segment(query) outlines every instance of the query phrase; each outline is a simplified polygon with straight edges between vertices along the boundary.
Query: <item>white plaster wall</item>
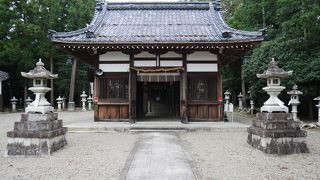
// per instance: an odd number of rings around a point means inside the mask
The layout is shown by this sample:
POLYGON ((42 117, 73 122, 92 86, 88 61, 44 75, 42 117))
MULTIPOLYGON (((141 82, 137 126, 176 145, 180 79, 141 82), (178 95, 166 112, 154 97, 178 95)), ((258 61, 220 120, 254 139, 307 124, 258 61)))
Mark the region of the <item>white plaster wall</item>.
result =
POLYGON ((183 65, 182 61, 169 61, 161 60, 160 62, 160 66, 163 67, 182 67, 183 65))
POLYGON ((134 66, 137 67, 155 67, 156 65, 156 61, 146 60, 147 61, 142 61, 138 60, 140 61, 134 61, 134 66))
POLYGON ((122 53, 120 52, 107 52, 107 53, 100 55, 99 58, 100 61, 128 61, 130 60, 130 56, 122 53))
POLYGON ((129 64, 100 64, 99 67, 101 69, 105 72, 129 72, 129 64))
POLYGON ((217 61, 217 55, 215 54, 213 54, 207 51, 195 51, 194 53, 190 54, 187 55, 187 61, 217 61))
POLYGON ((136 58, 156 58, 156 55, 148 53, 149 52, 143 51, 145 52, 142 52, 136 55, 133 56, 136 58))
POLYGON ((187 64, 187 72, 218 72, 218 65, 216 64, 187 64))
POLYGON ((168 52, 168 53, 160 55, 160 58, 164 58, 173 57, 178 58, 182 58, 182 55, 176 53, 171 51, 168 52))

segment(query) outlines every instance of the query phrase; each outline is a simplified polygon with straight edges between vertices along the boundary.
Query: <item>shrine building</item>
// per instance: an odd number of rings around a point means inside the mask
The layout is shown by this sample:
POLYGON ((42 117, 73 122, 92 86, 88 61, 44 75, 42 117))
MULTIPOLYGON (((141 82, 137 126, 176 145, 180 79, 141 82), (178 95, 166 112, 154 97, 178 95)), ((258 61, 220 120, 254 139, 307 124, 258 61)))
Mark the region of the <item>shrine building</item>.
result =
POLYGON ((264 31, 251 32, 234 29, 228 26, 222 16, 220 0, 211 2, 161 3, 109 3, 98 1, 95 8, 94 16, 90 24, 85 28, 70 32, 60 32, 50 31, 49 36, 58 49, 78 59, 95 67, 96 71, 94 78, 94 121, 131 121, 131 122, 153 118, 179 118, 191 121, 221 121, 223 117, 222 110, 219 106, 218 97, 222 97, 222 81, 221 68, 230 61, 240 60, 243 55, 254 48, 264 40, 264 31))

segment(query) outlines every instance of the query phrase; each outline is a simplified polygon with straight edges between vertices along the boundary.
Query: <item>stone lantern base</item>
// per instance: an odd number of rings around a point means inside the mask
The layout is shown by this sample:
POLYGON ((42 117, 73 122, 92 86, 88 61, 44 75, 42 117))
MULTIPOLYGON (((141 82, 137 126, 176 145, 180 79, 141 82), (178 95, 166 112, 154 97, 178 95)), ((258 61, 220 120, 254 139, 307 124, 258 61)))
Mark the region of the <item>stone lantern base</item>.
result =
POLYGON ((58 120, 58 113, 41 114, 31 113, 26 114, 21 114, 21 122, 15 122, 14 126, 14 130, 7 132, 8 140, 7 149, 4 155, 8 157, 15 156, 44 156, 51 155, 55 151, 59 150, 67 144, 66 137, 65 139, 66 130, 63 126, 62 120, 58 120))
POLYGON ((268 154, 282 154, 305 153, 309 152, 306 139, 307 135, 306 131, 300 129, 299 122, 294 121, 291 113, 257 113, 257 119, 253 121, 253 125, 248 128, 248 137, 247 141, 251 146, 268 154))
POLYGON ((49 113, 49 114, 54 112, 54 108, 50 106, 33 106, 29 105, 31 106, 26 107, 25 112, 28 113, 39 113, 44 114, 49 113))

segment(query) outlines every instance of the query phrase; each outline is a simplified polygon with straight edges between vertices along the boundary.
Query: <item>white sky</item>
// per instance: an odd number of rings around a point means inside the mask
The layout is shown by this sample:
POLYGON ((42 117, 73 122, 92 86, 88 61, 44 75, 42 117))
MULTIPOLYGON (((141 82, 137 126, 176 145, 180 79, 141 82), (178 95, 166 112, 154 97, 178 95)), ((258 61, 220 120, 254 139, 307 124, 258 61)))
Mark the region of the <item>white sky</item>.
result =
POLYGON ((107 2, 178 2, 181 0, 104 0, 107 2))

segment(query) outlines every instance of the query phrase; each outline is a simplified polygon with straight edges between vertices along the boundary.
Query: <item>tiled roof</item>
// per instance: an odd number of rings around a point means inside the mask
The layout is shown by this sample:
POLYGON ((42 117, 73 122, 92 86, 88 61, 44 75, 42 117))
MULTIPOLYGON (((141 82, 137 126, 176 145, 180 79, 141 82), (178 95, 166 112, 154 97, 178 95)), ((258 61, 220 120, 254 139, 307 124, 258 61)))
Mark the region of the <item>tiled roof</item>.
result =
POLYGON ((242 31, 231 28, 224 22, 220 9, 220 5, 218 0, 213 3, 98 3, 96 7, 95 15, 92 21, 88 27, 72 32, 53 32, 50 34, 52 41, 56 42, 75 43, 95 43, 99 44, 122 43, 169 43, 173 42, 178 43, 207 42, 217 43, 222 42, 240 42, 259 41, 263 40, 263 33, 259 31, 255 32, 242 31))

